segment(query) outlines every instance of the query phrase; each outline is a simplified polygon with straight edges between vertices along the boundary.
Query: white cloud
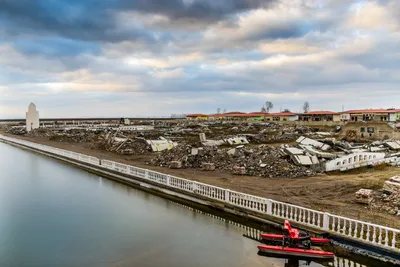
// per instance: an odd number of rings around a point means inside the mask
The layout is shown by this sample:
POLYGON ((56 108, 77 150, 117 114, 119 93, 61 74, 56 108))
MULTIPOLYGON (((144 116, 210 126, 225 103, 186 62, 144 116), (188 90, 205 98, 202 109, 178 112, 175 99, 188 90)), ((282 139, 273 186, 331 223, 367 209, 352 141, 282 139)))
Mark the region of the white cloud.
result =
POLYGON ((175 68, 177 69, 169 70, 155 70, 150 72, 150 76, 151 75, 156 78, 163 79, 175 79, 182 78, 184 73, 184 72, 183 68, 175 68))
POLYGON ((347 23, 347 26, 353 28, 358 28, 368 30, 374 30, 379 29, 383 30, 394 31, 399 30, 399 26, 392 13, 388 6, 381 5, 377 2, 362 2, 356 4, 351 8, 347 23))

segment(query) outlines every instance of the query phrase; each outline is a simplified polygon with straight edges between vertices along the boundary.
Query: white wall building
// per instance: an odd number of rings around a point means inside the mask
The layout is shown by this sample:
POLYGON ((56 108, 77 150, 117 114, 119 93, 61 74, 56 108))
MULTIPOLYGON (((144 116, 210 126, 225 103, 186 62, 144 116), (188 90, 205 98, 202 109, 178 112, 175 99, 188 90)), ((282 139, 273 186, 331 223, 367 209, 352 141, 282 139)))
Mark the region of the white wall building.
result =
POLYGON ((39 128, 39 113, 36 109, 36 108, 35 104, 31 103, 28 108, 28 112, 26 112, 26 128, 27 132, 29 132, 34 129, 39 128))

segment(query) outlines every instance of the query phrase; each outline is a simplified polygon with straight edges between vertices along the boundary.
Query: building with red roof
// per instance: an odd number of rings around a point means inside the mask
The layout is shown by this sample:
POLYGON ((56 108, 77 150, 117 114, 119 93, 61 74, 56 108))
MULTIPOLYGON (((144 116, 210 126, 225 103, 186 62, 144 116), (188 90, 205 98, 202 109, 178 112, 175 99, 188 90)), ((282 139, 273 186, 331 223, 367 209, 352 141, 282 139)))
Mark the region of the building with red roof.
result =
POLYGON ((400 120, 400 109, 361 109, 357 110, 348 110, 341 113, 341 120, 344 121, 380 121, 395 122, 399 120, 400 120))
POLYGON ((339 122, 340 120, 340 113, 331 111, 310 111, 310 112, 299 114, 299 121, 328 121, 339 122))
POLYGON ((299 117, 296 113, 288 112, 281 112, 277 113, 269 113, 265 116, 265 120, 268 121, 296 121, 300 118, 299 117))
POLYGON ((208 115, 198 113, 196 114, 190 114, 186 115, 186 118, 190 120, 208 120, 208 115))

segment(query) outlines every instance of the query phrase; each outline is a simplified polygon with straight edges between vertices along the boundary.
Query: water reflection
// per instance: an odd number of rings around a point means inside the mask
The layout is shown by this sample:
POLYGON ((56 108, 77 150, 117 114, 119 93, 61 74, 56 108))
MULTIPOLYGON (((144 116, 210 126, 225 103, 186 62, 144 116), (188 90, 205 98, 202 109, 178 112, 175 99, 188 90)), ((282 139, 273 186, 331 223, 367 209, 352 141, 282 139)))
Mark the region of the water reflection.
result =
MULTIPOLYGON (((290 259, 279 257, 273 257, 269 256, 268 258, 282 259, 283 263, 282 267, 288 267, 311 266, 321 266, 344 267, 369 267, 374 265, 365 265, 354 260, 347 258, 336 256, 333 260, 313 261, 299 260, 294 258, 290 259)), ((237 227, 243 236, 249 238, 253 240, 260 241, 260 234, 264 232, 261 230, 238 223, 224 218, 219 216, 196 209, 189 206, 184 205, 180 203, 175 202, 173 203, 179 206, 183 209, 192 211, 195 218, 196 214, 201 214, 210 217, 215 221, 225 222, 227 226, 230 225, 237 227)), ((383 263, 378 265, 381 266, 387 266, 383 263)), ((267 257, 263 255, 259 257, 267 257)))

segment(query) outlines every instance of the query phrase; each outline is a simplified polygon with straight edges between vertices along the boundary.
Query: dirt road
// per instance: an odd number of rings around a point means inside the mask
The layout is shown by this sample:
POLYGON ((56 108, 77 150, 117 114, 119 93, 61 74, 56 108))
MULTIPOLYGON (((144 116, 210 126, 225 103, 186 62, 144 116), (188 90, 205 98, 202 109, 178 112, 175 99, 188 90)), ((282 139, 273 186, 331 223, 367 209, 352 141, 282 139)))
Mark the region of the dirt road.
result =
POLYGON ((400 169, 392 167, 388 167, 380 169, 366 169, 354 171, 346 174, 341 173, 320 175, 312 177, 298 178, 268 178, 244 176, 237 176, 224 172, 218 171, 208 172, 199 170, 187 169, 171 169, 154 166, 145 163, 155 155, 132 155, 130 156, 118 155, 111 152, 96 150, 89 148, 87 144, 75 144, 52 141, 37 137, 29 137, 10 135, 8 136, 15 137, 30 141, 97 157, 166 173, 176 176, 230 189, 250 194, 269 198, 327 212, 352 218, 376 223, 393 227, 400 228, 400 220, 398 216, 393 216, 386 213, 373 210, 363 205, 354 203, 355 197, 354 193, 361 188, 367 188, 378 189, 382 187, 384 181, 392 176, 400 174, 400 169))

